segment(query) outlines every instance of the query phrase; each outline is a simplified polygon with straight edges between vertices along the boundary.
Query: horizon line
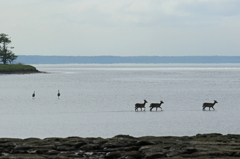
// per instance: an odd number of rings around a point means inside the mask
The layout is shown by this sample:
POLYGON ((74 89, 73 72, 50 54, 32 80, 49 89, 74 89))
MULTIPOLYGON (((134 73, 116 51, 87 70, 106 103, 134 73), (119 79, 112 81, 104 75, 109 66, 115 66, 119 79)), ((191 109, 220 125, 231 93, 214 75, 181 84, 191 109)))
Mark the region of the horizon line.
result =
POLYGON ((165 56, 153 55, 149 55, 151 56, 145 55, 132 56, 128 56, 112 55, 95 55, 91 56, 81 55, 16 55, 19 56, 53 56, 68 57, 240 57, 240 55, 185 55, 175 56, 171 55, 173 56, 169 56, 163 55, 165 56))

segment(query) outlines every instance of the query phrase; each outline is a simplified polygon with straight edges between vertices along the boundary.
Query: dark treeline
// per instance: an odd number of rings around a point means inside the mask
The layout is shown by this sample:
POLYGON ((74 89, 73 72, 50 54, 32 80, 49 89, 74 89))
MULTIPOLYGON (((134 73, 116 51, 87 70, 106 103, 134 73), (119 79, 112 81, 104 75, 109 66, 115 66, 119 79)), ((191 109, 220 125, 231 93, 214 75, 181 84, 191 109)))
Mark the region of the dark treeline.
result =
POLYGON ((127 63, 145 64, 170 63, 240 63, 240 56, 35 56, 19 55, 18 58, 17 62, 21 62, 27 64, 69 64, 73 63, 84 64, 106 64, 127 63))

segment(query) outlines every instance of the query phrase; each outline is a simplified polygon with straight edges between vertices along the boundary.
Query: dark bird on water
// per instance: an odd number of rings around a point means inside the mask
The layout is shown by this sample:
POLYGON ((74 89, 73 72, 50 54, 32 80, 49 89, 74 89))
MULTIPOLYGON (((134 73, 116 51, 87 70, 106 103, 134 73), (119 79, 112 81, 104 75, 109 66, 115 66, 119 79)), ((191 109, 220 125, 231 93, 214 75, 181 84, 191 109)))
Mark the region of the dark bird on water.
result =
POLYGON ((60 96, 60 91, 58 89, 58 94, 57 95, 59 99, 60 96))
POLYGON ((34 93, 32 95, 33 99, 35 96, 35 90, 34 93))

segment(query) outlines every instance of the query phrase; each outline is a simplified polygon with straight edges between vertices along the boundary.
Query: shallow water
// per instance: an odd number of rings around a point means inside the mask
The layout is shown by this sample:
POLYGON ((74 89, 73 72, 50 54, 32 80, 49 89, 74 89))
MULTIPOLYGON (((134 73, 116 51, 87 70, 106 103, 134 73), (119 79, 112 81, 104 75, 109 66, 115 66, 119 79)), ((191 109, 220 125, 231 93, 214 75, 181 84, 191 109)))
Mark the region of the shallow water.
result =
POLYGON ((150 135, 159 136, 173 136, 195 135, 198 133, 211 133, 215 132, 225 134, 239 134, 240 130, 239 124, 240 102, 240 64, 214 64, 210 65, 198 64, 171 64, 139 65, 133 64, 103 65, 86 65, 76 64, 74 65, 35 65, 38 70, 49 72, 41 74, 11 75, 0 75, 0 118, 1 122, 0 137, 16 137, 20 138, 37 137, 41 138, 50 137, 66 137, 70 136, 93 137, 112 137, 119 134, 126 134, 134 136, 146 136, 150 135), (202 111, 202 102, 212 102, 217 99, 218 103, 214 106, 216 110, 207 111, 202 111), (165 103, 162 105, 163 111, 149 111, 149 107, 150 103, 159 103, 161 99, 165 103), (134 107, 135 103, 142 103, 145 98, 148 102, 146 105, 146 111, 135 112, 134 107), (60 90, 61 95, 59 99, 57 97, 57 90, 60 90), (31 97, 34 90, 36 93, 36 98, 31 97))

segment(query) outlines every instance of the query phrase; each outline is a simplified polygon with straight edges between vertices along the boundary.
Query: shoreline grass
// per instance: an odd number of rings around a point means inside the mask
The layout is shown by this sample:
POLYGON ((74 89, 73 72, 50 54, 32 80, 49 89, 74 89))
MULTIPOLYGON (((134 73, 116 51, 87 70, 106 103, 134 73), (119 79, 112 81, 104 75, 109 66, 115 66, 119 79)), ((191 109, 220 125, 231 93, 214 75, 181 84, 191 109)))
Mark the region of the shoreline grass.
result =
POLYGON ((39 72, 34 66, 28 65, 18 64, 14 64, 8 65, 0 64, 0 73, 30 73, 39 72))

